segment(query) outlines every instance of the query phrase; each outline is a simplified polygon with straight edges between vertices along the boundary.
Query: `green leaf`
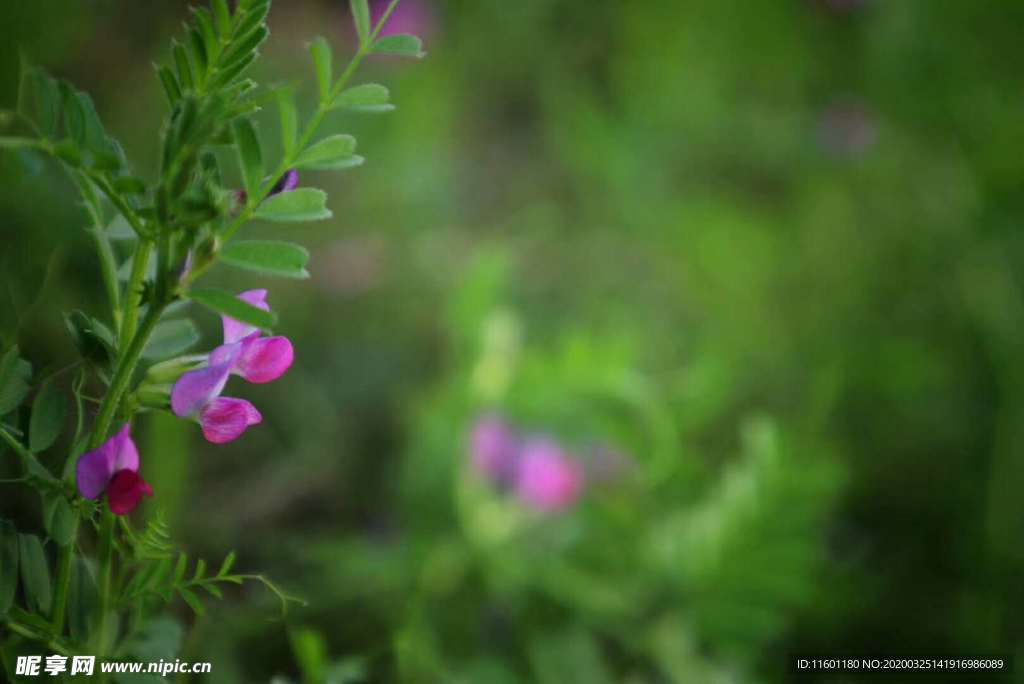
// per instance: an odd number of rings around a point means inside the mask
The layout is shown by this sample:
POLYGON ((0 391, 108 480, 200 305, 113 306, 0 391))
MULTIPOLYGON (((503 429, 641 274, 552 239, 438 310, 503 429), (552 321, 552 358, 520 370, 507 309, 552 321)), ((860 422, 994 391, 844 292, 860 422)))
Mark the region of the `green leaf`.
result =
POLYGON ((394 55, 419 59, 423 58, 426 54, 422 47, 422 40, 416 36, 409 34, 396 34, 382 37, 375 42, 372 49, 374 53, 379 54, 394 55))
POLYGON ((38 68, 28 68, 23 70, 19 87, 18 102, 18 112, 31 121, 35 122, 43 136, 51 138, 56 137, 62 95, 57 81, 38 68))
POLYGON ((114 188, 123 194, 129 194, 140 195, 145 193, 147 189, 145 181, 140 178, 133 176, 128 175, 124 176, 120 176, 113 181, 114 188))
POLYGON ((170 105, 173 108, 182 97, 181 86, 173 72, 167 66, 157 66, 157 72, 170 105))
POLYGON ((353 87, 342 92, 331 104, 331 108, 340 108, 365 112, 385 112, 394 110, 394 106, 389 104, 390 94, 388 88, 382 85, 374 83, 370 83, 353 87))
POLYGON ((239 162, 244 181, 244 185, 249 197, 253 199, 258 191, 264 174, 264 169, 259 141, 252 121, 246 117, 234 121, 234 136, 239 156, 239 162))
POLYGON ((213 18, 209 10, 205 8, 199 8, 193 7, 192 9, 195 16, 197 26, 203 41, 204 51, 208 61, 215 61, 219 53, 219 39, 214 24, 213 18))
POLYGON ((300 168, 325 169, 336 169, 347 168, 360 165, 364 159, 354 154, 356 147, 356 139, 350 135, 338 134, 319 141, 304 151, 297 159, 296 166, 300 168))
POLYGON ((49 493, 44 496, 43 504, 44 526, 49 537, 60 546, 66 546, 74 540, 77 529, 77 516, 65 496, 59 493, 49 493))
POLYGON ((40 143, 37 139, 28 137, 0 137, 0 148, 13 149, 39 147, 40 143))
POLYGON ((333 85, 332 66, 333 59, 331 47, 326 39, 318 36, 310 45, 310 50, 314 65, 321 102, 326 102, 333 85))
POLYGON ((173 577, 173 584, 177 585, 183 580, 187 567, 187 555, 183 553, 179 553, 173 577))
POLYGON ((185 603, 192 609, 194 613, 200 616, 204 614, 205 610, 201 601, 195 593, 186 588, 179 588, 178 591, 185 603))
POLYGON ((248 36, 255 28, 263 26, 270 10, 270 0, 256 0, 246 5, 241 5, 239 10, 238 25, 235 30, 236 34, 242 36, 248 36))
POLYGON ((114 348, 113 336, 110 330, 100 322, 92 319, 82 312, 77 310, 65 315, 65 323, 80 354, 86 360, 102 366, 109 365, 116 356, 114 348))
POLYGON ((364 44, 367 40, 370 34, 371 29, 370 24, 370 13, 367 0, 351 0, 351 9, 354 23, 360 43, 364 44))
POLYGON ((0 416, 6 415, 18 407, 27 395, 29 391, 29 381, 31 377, 31 366, 20 358, 17 345, 14 345, 0 360, 0 416))
POLYGON ((150 340, 143 352, 143 357, 149 360, 162 360, 178 355, 192 347, 200 338, 199 332, 192 321, 188 319, 178 319, 160 322, 155 328, 150 340))
POLYGON ((274 326, 276 322, 276 317, 272 312, 263 310, 246 303, 237 297, 223 290, 207 289, 196 289, 188 291, 188 298, 216 312, 225 315, 238 321, 262 328, 269 328, 274 326))
POLYGON ((230 571, 234 564, 236 557, 235 551, 231 551, 224 559, 220 568, 217 574, 218 577, 222 577, 230 571))
POLYGON ((282 241, 237 241, 229 244, 220 254, 220 261, 235 267, 276 276, 300 279, 308 278, 309 274, 305 267, 310 253, 302 246, 282 241))
POLYGON ((66 408, 66 403, 63 395, 55 383, 48 381, 42 385, 33 402, 29 431, 29 449, 35 453, 42 452, 51 446, 59 436, 64 423, 66 408))
POLYGON ((51 592, 50 571, 42 544, 39 538, 33 535, 19 534, 20 571, 23 590, 27 604, 33 612, 48 614, 51 606, 51 592))
POLYGON ((177 76, 182 86, 183 90, 190 90, 193 88, 195 81, 192 64, 191 64, 185 49, 178 41, 172 39, 172 52, 176 68, 177 76))
POLYGON ((221 591, 214 583, 210 582, 206 582, 200 585, 200 586, 213 596, 219 599, 223 599, 223 595, 221 591))
POLYGON ((225 39, 229 37, 231 32, 231 16, 227 0, 212 0, 212 4, 215 23, 218 32, 221 37, 225 39))
POLYGON ((238 61, 249 59, 255 54, 258 47, 266 40, 269 35, 269 30, 264 26, 260 25, 251 31, 241 39, 233 43, 231 47, 224 56, 222 60, 226 69, 232 64, 238 61))
POLYGON ((298 131, 297 112, 295 103, 294 94, 290 89, 284 88, 276 92, 279 111, 279 116, 283 150, 286 157, 290 157, 294 154, 297 141, 298 131))
POLYGON ((0 522, 0 616, 5 615, 12 605, 17 585, 19 558, 19 544, 18 533, 11 522, 4 520, 0 522))
POLYGON ((326 194, 321 190, 310 188, 299 188, 288 192, 283 192, 268 198, 256 209, 255 217, 276 222, 296 222, 328 219, 333 215, 326 207, 326 194))
POLYGON ((95 580, 88 563, 84 558, 76 555, 73 560, 68 597, 67 614, 68 625, 72 636, 76 641, 85 642, 91 633, 92 621, 98 601, 98 593, 95 580))
POLYGON ((195 582, 205 577, 206 565, 205 559, 199 558, 196 564, 194 574, 191 581, 195 582))

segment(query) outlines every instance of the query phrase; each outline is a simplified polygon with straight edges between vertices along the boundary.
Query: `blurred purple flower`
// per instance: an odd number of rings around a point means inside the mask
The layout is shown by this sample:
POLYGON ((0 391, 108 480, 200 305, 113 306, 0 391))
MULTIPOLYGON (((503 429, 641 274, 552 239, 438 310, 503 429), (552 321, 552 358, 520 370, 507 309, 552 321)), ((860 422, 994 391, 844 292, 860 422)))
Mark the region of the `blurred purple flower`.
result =
MULTIPOLYGON (((261 422, 262 416, 254 406, 246 400, 220 396, 230 375, 236 374, 253 383, 265 383, 279 378, 291 365, 295 357, 292 343, 284 336, 262 337, 259 328, 222 315, 224 343, 210 353, 206 367, 183 373, 175 383, 171 393, 171 407, 176 416, 198 420, 207 440, 214 443, 224 443, 237 439, 249 426, 261 422)), ((242 292, 239 299, 269 312, 269 306, 266 301, 267 290, 262 289, 242 292)))
POLYGON ((520 454, 516 482, 516 493, 523 502, 543 512, 554 512, 563 510, 575 503, 583 492, 585 478, 581 465, 554 442, 544 437, 533 437, 524 441, 520 454))
MULTIPOLYGON (((424 38, 432 33, 434 22, 432 14, 421 0, 401 0, 383 28, 380 35, 411 34, 424 38)), ((371 7, 371 21, 374 26, 380 19, 389 4, 389 0, 373 0, 371 7)))
POLYGON ((827 108, 820 117, 818 125, 818 139, 823 149, 830 153, 840 156, 855 156, 862 153, 873 145, 877 136, 876 117, 863 104, 855 101, 836 102, 827 108))
POLYGON ((138 475, 139 465, 139 456, 138 451, 130 435, 130 425, 126 423, 121 430, 110 438, 99 447, 83 454, 76 463, 76 480, 78 490, 83 497, 90 499, 97 499, 106 491, 109 509, 118 516, 132 512, 143 496, 153 496, 153 489, 138 475))
POLYGON ((488 415, 478 419, 474 425, 470 435, 470 454, 472 463, 477 472, 496 484, 503 485, 511 484, 516 472, 518 451, 518 438, 501 417, 494 415, 488 415))
MULTIPOLYGON (((297 169, 292 168, 286 171, 284 175, 278 179, 266 197, 270 197, 283 192, 288 192, 297 188, 299 184, 299 175, 297 169)), ((247 201, 248 197, 247 193, 244 189, 236 190, 235 196, 236 202, 241 205, 245 205, 247 201)))

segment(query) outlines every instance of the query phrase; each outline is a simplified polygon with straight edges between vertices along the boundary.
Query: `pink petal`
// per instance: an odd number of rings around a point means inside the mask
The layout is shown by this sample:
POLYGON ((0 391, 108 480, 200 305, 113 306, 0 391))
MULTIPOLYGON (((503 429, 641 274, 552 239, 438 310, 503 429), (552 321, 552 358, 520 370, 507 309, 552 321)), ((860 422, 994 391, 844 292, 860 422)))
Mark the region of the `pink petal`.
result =
POLYGON ((241 351, 232 369, 236 373, 248 381, 254 383, 265 383, 275 380, 285 373, 292 364, 294 357, 294 351, 291 343, 286 337, 280 336, 258 338, 254 337, 248 338, 241 343, 241 351))
POLYGON ((526 441, 522 449, 516 486, 517 493, 524 502, 543 512, 552 512, 565 509, 576 501, 582 492, 584 483, 584 474, 581 465, 567 454, 556 444, 544 438, 537 438, 526 441))
POLYGON ((262 419, 261 415, 250 402, 242 399, 226 397, 218 397, 209 402, 199 413, 199 420, 204 435, 208 441, 219 444, 232 441, 240 436, 248 426, 260 423, 262 419))
POLYGON ((130 436, 130 426, 126 423, 119 432, 110 438, 99 447, 81 455, 76 465, 76 478, 79 491, 84 498, 95 499, 106 489, 114 473, 119 470, 138 471, 139 463, 138 451, 130 436))
MULTIPOLYGON (((225 345, 237 342, 257 331, 256 327, 236 320, 226 316, 222 316, 224 340, 225 345)), ((248 290, 240 294, 237 297, 248 304, 269 312, 270 308, 266 302, 267 289, 248 290)))
POLYGON ((172 410, 178 417, 193 417, 210 401, 218 396, 223 389, 229 376, 234 354, 229 354, 224 358, 225 354, 219 348, 211 354, 211 359, 224 361, 207 367, 187 372, 181 375, 172 388, 171 397, 172 410))
POLYGON ((139 456, 137 448, 130 436, 130 426, 127 422, 122 428, 111 440, 115 447, 114 456, 112 464, 113 472, 123 470, 138 471, 139 467, 139 456))
POLYGON ((136 471, 128 470, 120 470, 113 476, 107 489, 107 500, 110 511, 117 515, 126 515, 135 509, 143 495, 150 496, 154 495, 152 488, 136 471))

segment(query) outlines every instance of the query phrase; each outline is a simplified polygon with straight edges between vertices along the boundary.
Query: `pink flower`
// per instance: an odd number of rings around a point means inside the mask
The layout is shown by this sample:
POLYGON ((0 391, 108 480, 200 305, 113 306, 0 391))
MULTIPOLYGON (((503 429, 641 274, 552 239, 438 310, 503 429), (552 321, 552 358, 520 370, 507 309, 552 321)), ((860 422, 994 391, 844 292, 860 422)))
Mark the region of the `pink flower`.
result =
MULTIPOLYGON (((207 366, 181 374, 171 392, 171 410, 180 417, 193 419, 198 421, 207 440, 214 443, 224 443, 237 439, 249 426, 260 423, 263 417, 254 406, 246 400, 220 396, 230 375, 235 374, 252 383, 266 383, 279 378, 293 364, 294 352, 291 342, 284 336, 261 337, 261 332, 254 326, 222 316, 224 343, 209 354, 207 366)), ((266 302, 267 290, 260 289, 242 292, 238 298, 253 306, 269 311, 269 306, 266 302)))
POLYGON ((130 436, 130 426, 126 423, 121 430, 96 449, 82 454, 76 465, 76 477, 78 490, 84 498, 97 499, 106 491, 109 509, 118 516, 130 513, 137 505, 143 496, 153 496, 153 490, 138 473, 139 467, 139 455, 136 447, 130 436))
POLYGON ((543 437, 534 437, 526 440, 522 447, 515 486, 517 495, 525 503, 543 512, 553 512, 566 509, 578 500, 584 489, 584 474, 582 466, 551 440, 543 437))

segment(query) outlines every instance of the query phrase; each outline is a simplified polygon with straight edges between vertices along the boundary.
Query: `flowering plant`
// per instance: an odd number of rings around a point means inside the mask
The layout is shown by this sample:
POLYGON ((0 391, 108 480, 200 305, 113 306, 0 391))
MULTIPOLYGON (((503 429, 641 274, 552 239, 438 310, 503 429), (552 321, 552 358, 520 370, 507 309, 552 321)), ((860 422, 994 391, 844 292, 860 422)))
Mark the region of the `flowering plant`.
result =
POLYGON ((331 46, 321 37, 310 44, 317 89, 316 107, 301 129, 295 94, 288 88, 264 90, 246 75, 266 38, 270 0, 212 0, 209 8, 195 8, 183 41, 173 41, 169 63, 156 68, 171 109, 162 131, 159 176, 151 181, 136 175, 121 145, 106 132, 88 95, 34 67, 23 65, 17 112, 0 113, 0 146, 21 155, 42 154, 54 158, 71 177, 87 212, 110 312, 106 321, 76 310, 64 318, 82 359, 67 369, 39 378, 14 342, 0 354, 0 439, 19 460, 23 474, 2 484, 30 486, 41 494, 45 537, 17 531, 11 522, 0 521, 0 618, 5 626, 0 651, 4 668, 11 669, 10 653, 34 643, 53 652, 132 656, 131 645, 152 625, 162 606, 178 597, 198 614, 204 610, 201 592, 220 598, 223 584, 261 581, 287 605, 292 599, 263 576, 234 572, 234 553, 228 554, 216 572, 176 551, 159 516, 137 530, 129 516, 143 500, 160 495, 144 478, 146 458, 131 438, 138 414, 159 409, 199 423, 206 440, 216 444, 232 441, 263 418, 251 402, 222 395, 232 374, 254 384, 281 378, 294 361, 294 349, 287 337, 264 334, 277 323, 266 289, 253 289, 237 295, 202 286, 202 277, 219 262, 262 276, 306 278, 307 250, 289 242, 234 239, 250 221, 297 222, 330 219, 324 191, 300 185, 300 169, 348 169, 362 164, 352 135, 315 136, 330 111, 386 112, 392 109, 387 88, 376 83, 350 84, 361 62, 371 54, 422 57, 421 41, 412 35, 381 32, 399 1, 393 0, 373 22, 367 0, 350 2, 359 47, 345 69, 335 78, 331 46), (200 338, 193 323, 179 314, 190 302, 222 316, 223 343, 204 355, 184 354, 200 338), (281 158, 268 167, 253 116, 267 99, 276 100, 280 124, 281 158), (63 438, 68 389, 73 396, 75 430, 63 438), (242 188, 228 187, 221 168, 236 165, 242 188), (62 465, 54 471, 49 451, 67 446, 62 465), (127 260, 119 265, 121 242, 129 246, 127 260), (98 393, 95 415, 85 406, 98 393), (52 571, 47 549, 56 548, 52 571))

